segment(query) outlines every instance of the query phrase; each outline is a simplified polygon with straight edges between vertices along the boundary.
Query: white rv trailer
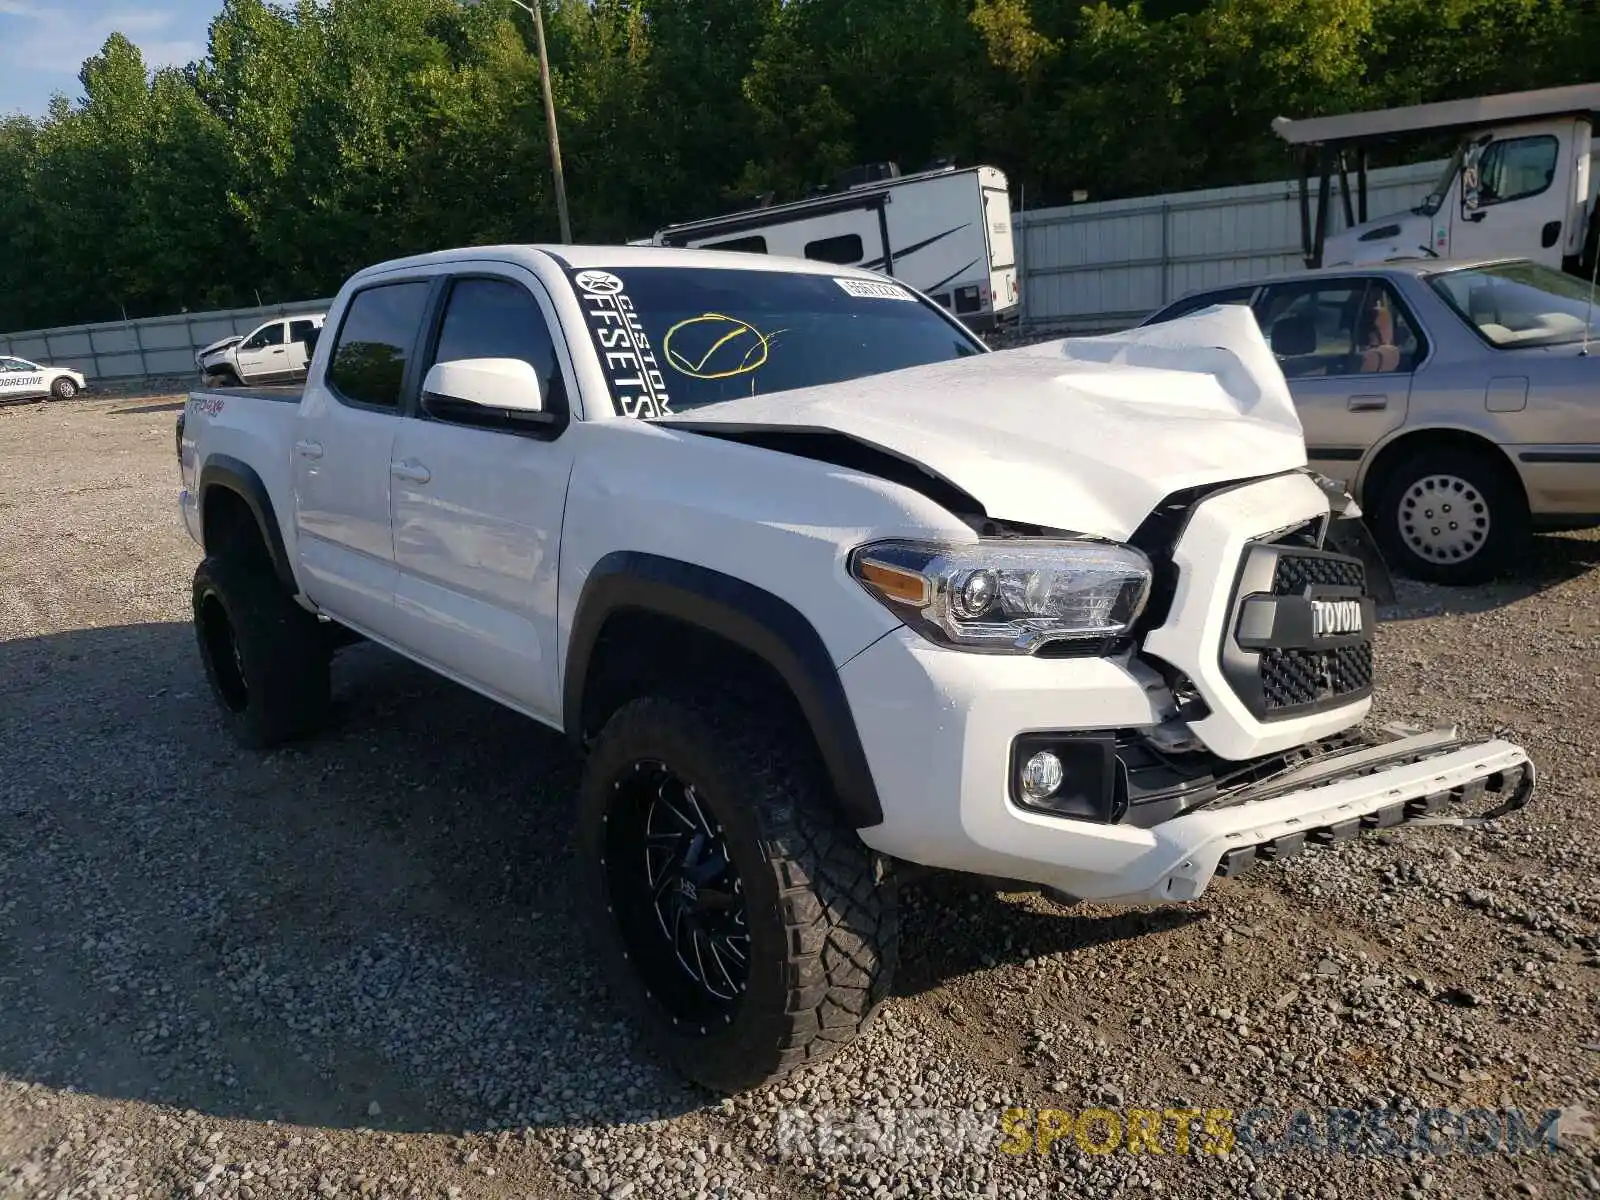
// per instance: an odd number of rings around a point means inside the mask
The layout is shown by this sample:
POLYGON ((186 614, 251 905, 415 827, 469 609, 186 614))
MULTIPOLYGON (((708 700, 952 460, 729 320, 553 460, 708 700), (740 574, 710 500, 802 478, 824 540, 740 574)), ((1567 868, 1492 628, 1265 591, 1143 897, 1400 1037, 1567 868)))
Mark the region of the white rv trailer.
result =
POLYGON ((829 262, 879 271, 925 293, 973 329, 987 329, 1017 317, 1020 301, 1007 179, 996 167, 979 166, 960 169, 950 167, 902 176, 896 173, 798 201, 663 227, 650 239, 658 245, 764 253, 829 262))

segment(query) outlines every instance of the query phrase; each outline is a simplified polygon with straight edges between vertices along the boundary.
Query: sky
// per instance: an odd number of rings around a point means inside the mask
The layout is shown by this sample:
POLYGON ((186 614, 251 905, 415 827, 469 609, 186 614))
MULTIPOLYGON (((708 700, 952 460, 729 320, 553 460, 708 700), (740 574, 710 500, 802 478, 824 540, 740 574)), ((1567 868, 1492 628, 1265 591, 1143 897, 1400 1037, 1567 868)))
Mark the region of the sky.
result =
POLYGON ((182 65, 203 55, 209 23, 220 7, 220 0, 159 0, 155 3, 140 3, 136 0, 0 0, 0 115, 43 115, 55 91, 77 100, 82 93, 76 77, 83 61, 97 52, 111 32, 121 31, 141 48, 148 66, 182 65))

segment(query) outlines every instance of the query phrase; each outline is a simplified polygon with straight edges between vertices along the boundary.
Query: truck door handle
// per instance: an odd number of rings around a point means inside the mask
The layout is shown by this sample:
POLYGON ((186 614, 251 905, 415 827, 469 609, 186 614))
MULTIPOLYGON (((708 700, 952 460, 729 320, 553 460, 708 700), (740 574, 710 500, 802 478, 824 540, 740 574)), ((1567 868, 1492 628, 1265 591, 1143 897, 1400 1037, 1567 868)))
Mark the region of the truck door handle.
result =
POLYGON ((413 459, 408 459, 390 463, 391 474, 395 477, 410 482, 425 484, 431 479, 431 473, 426 467, 413 459))
POLYGON ((1347 404, 1348 411, 1357 412, 1382 411, 1387 408, 1388 400, 1386 395, 1372 395, 1357 395, 1349 397, 1347 404))
POLYGON ((320 443, 307 440, 300 440, 295 443, 295 450, 302 457, 313 460, 320 459, 324 453, 324 448, 320 443))
POLYGON ((286 353, 286 348, 282 347, 277 347, 272 350, 272 353, 277 354, 282 354, 286 353))

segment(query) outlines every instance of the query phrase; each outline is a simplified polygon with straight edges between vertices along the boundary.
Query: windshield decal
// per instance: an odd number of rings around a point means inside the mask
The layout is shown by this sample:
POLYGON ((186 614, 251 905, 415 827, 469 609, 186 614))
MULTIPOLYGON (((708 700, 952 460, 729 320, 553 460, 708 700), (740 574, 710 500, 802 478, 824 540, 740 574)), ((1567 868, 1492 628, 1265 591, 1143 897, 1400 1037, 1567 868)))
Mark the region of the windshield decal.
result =
POLYGON ((915 302, 915 298, 910 292, 896 284, 885 282, 835 277, 833 281, 846 293, 857 298, 882 299, 889 299, 915 302))
POLYGON ((594 339, 597 355, 618 412, 627 417, 649 418, 671 413, 670 398, 660 365, 621 277, 606 271, 587 268, 572 275, 587 324, 594 339))
POLYGON ((669 329, 663 339, 663 352, 669 366, 692 379, 721 380, 755 372, 767 363, 773 341, 783 330, 765 334, 746 321, 722 314, 709 312, 680 321, 669 329))

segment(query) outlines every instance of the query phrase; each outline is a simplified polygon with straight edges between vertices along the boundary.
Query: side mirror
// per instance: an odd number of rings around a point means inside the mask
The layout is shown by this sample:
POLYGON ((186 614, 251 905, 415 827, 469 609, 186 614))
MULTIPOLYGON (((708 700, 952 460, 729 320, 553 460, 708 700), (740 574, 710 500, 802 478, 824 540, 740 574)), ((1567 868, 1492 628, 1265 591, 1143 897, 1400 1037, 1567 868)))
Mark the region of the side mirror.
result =
POLYGON ((541 380, 535 368, 521 359, 485 358, 438 362, 429 370, 423 385, 423 407, 432 415, 451 421, 508 428, 552 426, 558 415, 547 411, 541 380))

